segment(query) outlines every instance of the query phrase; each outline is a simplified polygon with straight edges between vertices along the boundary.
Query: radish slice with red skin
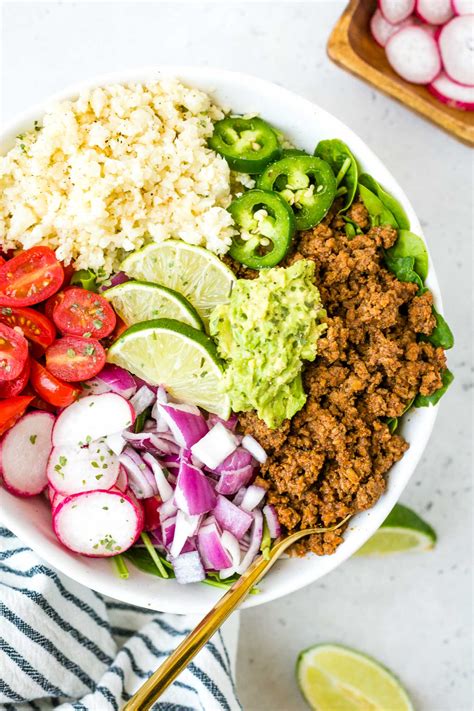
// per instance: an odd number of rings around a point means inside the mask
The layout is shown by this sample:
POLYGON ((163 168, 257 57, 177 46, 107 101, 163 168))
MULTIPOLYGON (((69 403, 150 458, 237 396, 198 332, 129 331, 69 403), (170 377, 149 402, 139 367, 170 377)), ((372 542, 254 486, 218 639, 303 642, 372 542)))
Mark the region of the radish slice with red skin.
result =
POLYGON ((414 23, 414 19, 410 17, 400 23, 394 25, 388 22, 384 17, 380 10, 378 8, 372 17, 370 24, 371 32, 375 40, 380 46, 384 48, 389 38, 396 32, 404 27, 412 25, 414 23))
POLYGON ((53 516, 53 529, 59 541, 70 550, 89 557, 111 557, 128 549, 137 539, 143 528, 143 514, 141 508, 127 495, 119 492, 105 491, 99 491, 81 493, 67 497, 55 510, 53 516))
POLYGON ((464 86, 458 83, 454 82, 443 72, 428 86, 428 90, 443 103, 453 108, 468 111, 474 111, 474 87, 470 86, 464 86))
POLYGON ((438 40, 441 56, 445 72, 452 81, 469 86, 474 86, 474 14, 455 17, 443 27, 438 40))
POLYGON ((121 464, 119 467, 119 473, 116 482, 115 486, 122 492, 126 492, 128 487, 128 476, 126 470, 121 464))
POLYGON ((451 0, 416 0, 416 15, 424 22, 434 25, 443 25, 451 19, 453 15, 453 10, 451 0))
POLYGON ((107 490, 116 484, 120 467, 118 459, 104 441, 92 442, 88 447, 54 447, 51 452, 47 467, 47 473, 49 484, 59 493, 65 496, 87 491, 98 490, 107 490))
POLYGON ((461 16, 465 15, 474 14, 474 0, 452 0, 452 8, 455 15, 461 16))
POLYGON ((382 14, 387 21, 392 24, 398 24, 410 16, 413 12, 415 8, 415 0, 379 0, 378 2, 379 8, 382 14))
POLYGON ((46 488, 48 481, 46 472, 48 459, 52 448, 51 440, 55 417, 50 413, 36 411, 25 415, 10 429, 3 435, 0 446, 0 468, 5 488, 13 494, 23 497, 30 497, 39 494, 46 488))
POLYGON ((427 84, 432 82, 441 70, 441 61, 437 44, 433 37, 420 27, 412 26, 398 31, 389 40, 386 46, 387 59, 395 71, 405 80, 417 84, 427 84))
POLYGON ((54 446, 81 446, 115 433, 121 432, 131 426, 135 419, 135 413, 132 407, 126 399, 115 393, 106 393, 101 395, 84 397, 64 409, 58 417, 55 424, 52 437, 54 446))

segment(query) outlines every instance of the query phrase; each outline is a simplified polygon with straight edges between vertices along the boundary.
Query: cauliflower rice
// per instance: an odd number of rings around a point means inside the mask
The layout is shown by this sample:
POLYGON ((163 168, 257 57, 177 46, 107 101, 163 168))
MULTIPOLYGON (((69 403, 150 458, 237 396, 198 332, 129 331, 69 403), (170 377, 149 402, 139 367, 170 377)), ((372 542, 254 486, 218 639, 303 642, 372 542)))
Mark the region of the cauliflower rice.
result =
POLYGON ((204 92, 186 87, 176 80, 163 80, 142 84, 114 85, 90 90, 74 101, 64 101, 47 112, 40 127, 37 123, 34 130, 18 137, 14 148, 0 159, 0 241, 3 249, 29 248, 40 243, 55 248, 57 257, 67 263, 74 260, 76 268, 89 268, 107 274, 116 269, 126 253, 141 247, 146 242, 177 238, 220 254, 228 251, 234 231, 232 218, 226 209, 231 201, 230 172, 225 160, 207 147, 207 139, 212 135, 214 123, 225 115, 204 92))

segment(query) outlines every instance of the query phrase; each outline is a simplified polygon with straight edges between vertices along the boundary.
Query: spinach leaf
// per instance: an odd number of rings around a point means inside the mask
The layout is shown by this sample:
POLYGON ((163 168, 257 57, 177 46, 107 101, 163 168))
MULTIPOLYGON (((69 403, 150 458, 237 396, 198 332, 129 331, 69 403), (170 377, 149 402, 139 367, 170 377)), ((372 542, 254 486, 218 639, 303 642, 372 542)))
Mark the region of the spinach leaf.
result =
POLYGON ((353 202, 357 190, 358 178, 358 166, 355 158, 346 144, 342 141, 338 139, 321 140, 316 147, 314 155, 322 159, 330 165, 336 177, 336 183, 338 188, 345 188, 344 193, 339 193, 347 195, 343 206, 339 212, 347 210, 353 202))
POLYGON ((394 434, 397 428, 398 428, 398 424, 399 422, 398 417, 391 417, 386 420, 386 423, 388 427, 391 434, 394 434))
POLYGON ((150 406, 137 416, 134 425, 134 433, 142 433, 146 420, 150 418, 151 414, 152 407, 150 406))
POLYGON ((377 196, 388 210, 392 213, 400 229, 405 230, 410 230, 410 223, 405 211, 401 204, 391 195, 371 176, 368 174, 364 173, 359 176, 359 182, 377 196))
MULTIPOLYGON (((143 547, 134 546, 122 554, 124 556, 134 564, 137 568, 143 572, 151 574, 159 577, 163 577, 160 573, 155 563, 151 557, 147 549, 143 547)), ((156 551, 156 553, 162 564, 167 570, 170 578, 175 578, 174 571, 172 566, 163 555, 156 551)))
POLYGON ((387 267, 401 282, 413 282, 417 284, 420 290, 424 289, 423 283, 419 275, 415 270, 415 258, 410 256, 400 257, 390 255, 388 249, 384 254, 387 267))
POLYGON ((443 385, 431 395, 425 396, 418 394, 415 399, 414 404, 415 407, 427 407, 436 405, 441 398, 446 392, 448 388, 453 381, 454 377, 450 370, 447 367, 442 374, 442 381, 443 385))
POLYGON ((382 202, 378 196, 360 183, 358 183, 359 195, 369 214, 372 226, 389 225, 397 229, 398 228, 398 224, 393 214, 382 202))
POLYGON ((385 252, 393 257, 414 257, 414 269, 423 281, 426 279, 428 272, 428 253, 424 242, 421 237, 407 230, 399 230, 398 238, 395 244, 385 252))
POLYGON ((444 317, 433 307, 433 314, 436 320, 436 325, 432 332, 429 336, 421 335, 420 339, 431 343, 436 347, 440 347, 447 350, 453 347, 454 343, 454 336, 444 317))

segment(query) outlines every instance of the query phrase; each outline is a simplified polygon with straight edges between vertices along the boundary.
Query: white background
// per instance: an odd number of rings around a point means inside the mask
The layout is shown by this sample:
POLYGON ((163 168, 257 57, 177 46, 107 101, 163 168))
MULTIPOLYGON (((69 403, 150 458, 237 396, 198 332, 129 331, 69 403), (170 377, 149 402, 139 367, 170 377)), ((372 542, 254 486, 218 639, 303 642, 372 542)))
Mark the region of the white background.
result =
POLYGON ((407 192, 422 222, 440 280, 447 317, 456 335, 456 346, 448 358, 457 380, 443 401, 430 445, 403 499, 434 526, 440 539, 434 552, 379 560, 354 559, 319 582, 285 599, 242 613, 238 676, 238 689, 245 711, 297 711, 305 708, 294 681, 294 665, 299 651, 317 642, 332 641, 355 647, 381 660, 403 680, 419 711, 469 711, 471 707, 470 683, 471 597, 471 473, 469 397, 473 386, 470 307, 472 292, 472 158, 468 148, 331 64, 324 51, 328 35, 344 6, 344 2, 221 2, 182 2, 4 3, 2 41, 2 121, 69 83, 100 73, 149 64, 201 64, 241 70, 270 79, 315 101, 350 125, 382 158, 407 192))

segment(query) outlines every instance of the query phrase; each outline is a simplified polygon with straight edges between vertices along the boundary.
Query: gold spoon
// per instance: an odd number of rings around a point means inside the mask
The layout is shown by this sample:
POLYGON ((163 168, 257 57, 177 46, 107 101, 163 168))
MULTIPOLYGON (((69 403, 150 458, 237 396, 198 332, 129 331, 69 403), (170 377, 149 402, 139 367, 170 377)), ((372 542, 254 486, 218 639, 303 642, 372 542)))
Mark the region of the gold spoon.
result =
POLYGON ((349 515, 336 525, 328 528, 310 528, 298 531, 288 536, 281 537, 275 541, 267 557, 260 555, 205 616, 197 626, 180 644, 176 649, 166 660, 150 677, 124 706, 124 711, 147 711, 158 699, 167 688, 185 668, 253 588, 271 568, 277 560, 290 546, 306 536, 335 530, 344 525, 351 516, 349 515))

